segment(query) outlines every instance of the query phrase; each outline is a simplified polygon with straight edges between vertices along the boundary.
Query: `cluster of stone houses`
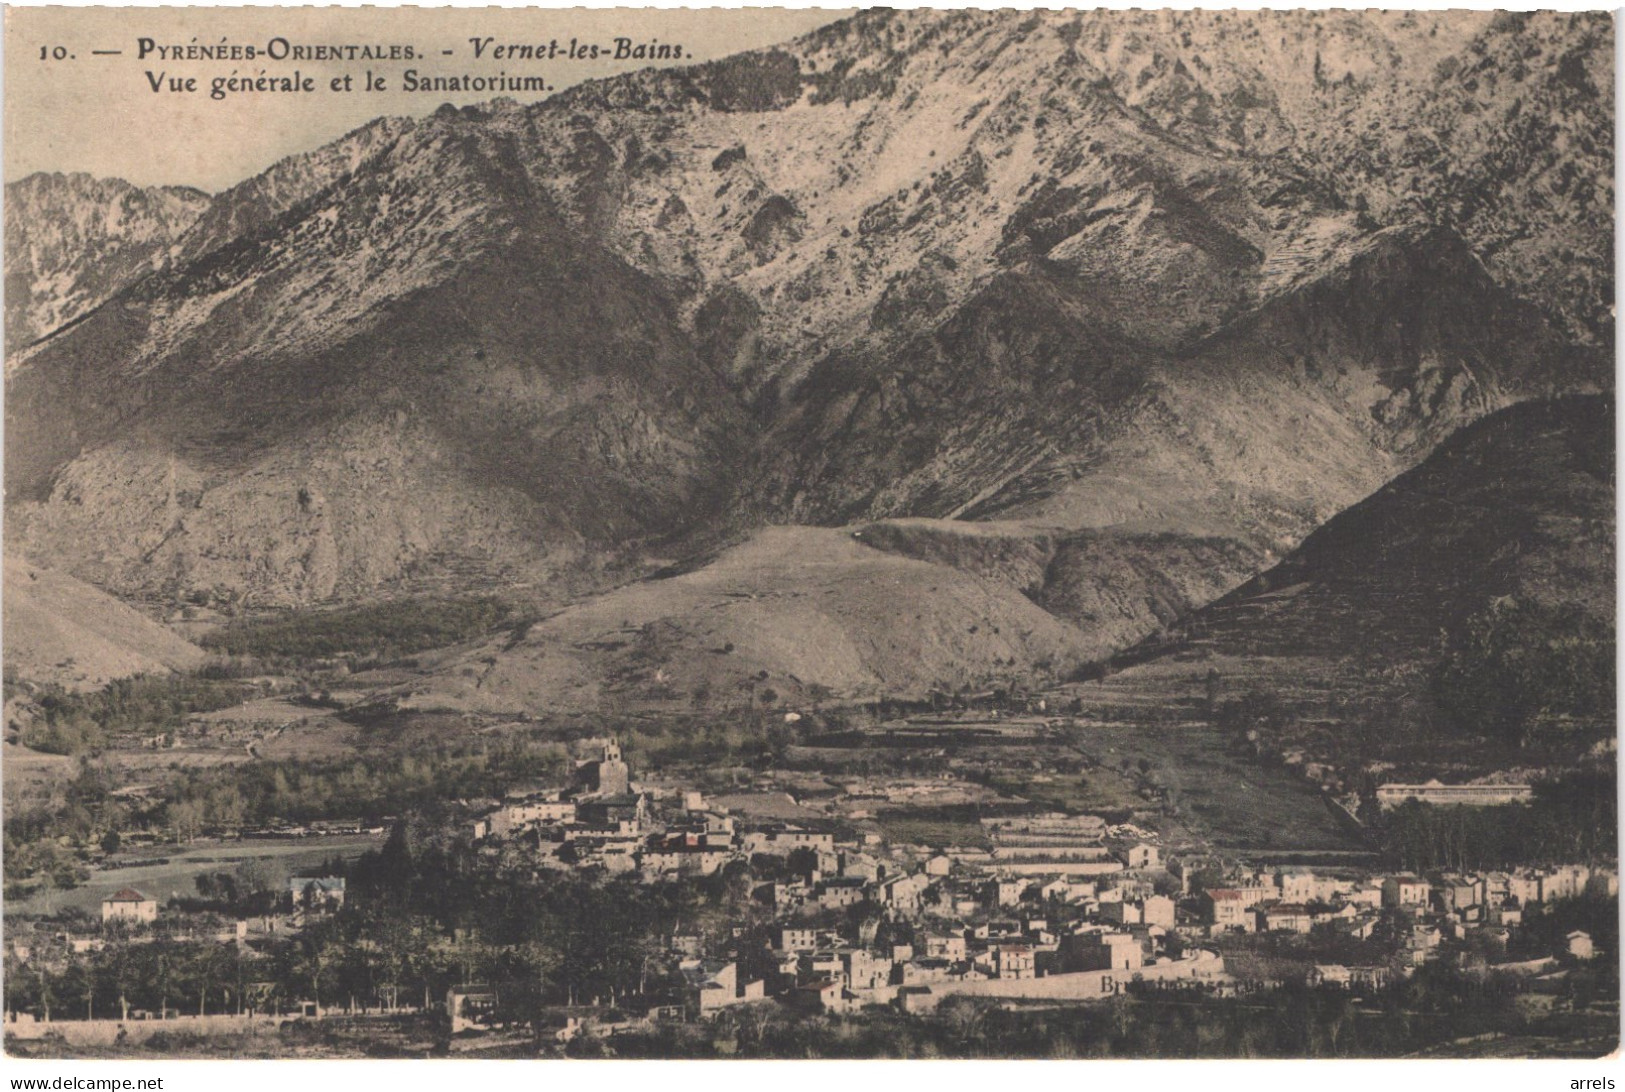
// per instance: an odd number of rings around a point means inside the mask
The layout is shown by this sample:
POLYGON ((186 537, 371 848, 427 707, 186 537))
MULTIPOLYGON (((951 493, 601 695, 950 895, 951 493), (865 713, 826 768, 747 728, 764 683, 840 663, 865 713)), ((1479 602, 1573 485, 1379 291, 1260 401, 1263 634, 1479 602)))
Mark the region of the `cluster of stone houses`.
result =
MULTIPOLYGON (((681 1013, 704 1018, 731 1007, 772 1000, 809 1012, 846 1013, 877 1005, 924 1013, 956 995, 1018 1001, 1085 1001, 1109 997, 1140 981, 1179 990, 1225 993, 1246 987, 1228 974, 1219 951, 1234 933, 1342 934, 1364 940, 1382 927, 1413 967, 1428 960, 1447 941, 1476 933, 1509 936, 1530 906, 1589 893, 1617 895, 1617 872, 1571 864, 1498 872, 1371 875, 1356 870, 1252 869, 1184 854, 1167 860, 1157 836, 1090 815, 1030 814, 983 818, 974 844, 931 848, 887 843, 874 825, 820 830, 825 824, 756 820, 708 804, 701 792, 680 792, 660 804, 635 781, 615 739, 592 741, 596 756, 577 764, 570 786, 519 786, 472 818, 472 833, 483 853, 525 852, 538 867, 628 873, 649 881, 713 874, 744 863, 752 897, 771 912, 771 925, 735 929, 730 939, 702 946, 698 937, 671 937, 668 968, 681 989, 681 1013)), ((344 879, 309 875, 288 881, 286 927, 344 906, 344 879)), ((157 900, 128 887, 102 902, 103 922, 124 926, 109 933, 150 934, 159 914, 157 900)), ((454 1030, 487 1024, 498 1009, 490 987, 457 986, 445 1000, 454 1030)), ((1311 981, 1353 990, 1379 984, 1391 968, 1319 964, 1311 981)), ((1579 960, 1596 956, 1590 936, 1577 932, 1566 938, 1566 954, 1579 960)), ((247 923, 239 922, 232 940, 248 943, 247 923)), ((1460 786, 1383 786, 1405 792, 1460 786)))
MULTIPOLYGON (((1617 892, 1617 874, 1573 865, 1471 876, 1332 876, 1301 868, 1233 874, 1233 886, 1208 888, 1195 898, 1180 900, 1158 892, 1151 879, 1162 870, 1156 846, 1136 842, 1113 850, 1119 869, 1104 879, 1086 880, 1064 874, 1035 878, 954 862, 947 874, 905 870, 873 877, 810 878, 786 899, 783 884, 770 884, 781 918, 760 950, 735 947, 732 978, 718 977, 715 965, 693 963, 718 985, 690 998, 689 1009, 703 1014, 764 997, 778 997, 801 1008, 841 1014, 877 1004, 924 1012, 954 994, 1013 999, 1085 1000, 1109 996, 1135 980, 1224 993, 1237 987, 1219 956, 1201 943, 1228 930, 1309 933, 1320 925, 1368 938, 1384 915, 1401 929, 1396 942, 1414 966, 1426 960, 1445 938, 1460 938, 1471 930, 1515 927, 1524 905, 1594 891, 1617 892), (833 882, 854 899, 876 903, 881 915, 874 934, 810 924, 819 911, 851 904, 826 898, 833 882), (737 969, 746 964, 761 971, 741 979, 737 969)), ((811 832, 775 831, 751 841, 754 849, 810 848, 840 867, 846 849, 811 832)), ((1380 985, 1390 968, 1323 964, 1314 967, 1313 982, 1351 989, 1380 985)), ((1568 939, 1568 955, 1589 960, 1593 952, 1590 937, 1578 932, 1568 939)))
POLYGON ((667 863, 709 872, 727 859, 716 847, 731 840, 731 829, 707 831, 702 821, 698 828, 683 832, 693 836, 658 845, 649 844, 653 828, 648 794, 636 790, 616 739, 595 741, 601 748, 601 758, 577 763, 573 785, 567 788, 519 788, 475 818, 471 834, 482 843, 527 838, 537 849, 537 864, 562 868, 598 866, 612 872, 629 872, 645 866, 659 872, 667 863))
POLYGON ((774 996, 802 1010, 844 1014, 877 1005, 895 1006, 909 1012, 929 1011, 947 997, 964 995, 1011 999, 1038 998, 1089 1000, 1113 995, 1135 980, 1177 983, 1188 988, 1221 988, 1228 980, 1216 953, 1196 949, 1174 957, 1160 949, 1161 931, 1121 931, 1104 922, 1075 922, 1053 931, 1044 917, 1029 913, 1017 918, 993 918, 973 924, 887 917, 868 941, 846 930, 780 923, 754 950, 741 943, 735 960, 724 965, 692 962, 695 985, 688 999, 689 1009, 704 1016, 729 1006, 774 996), (737 968, 743 963, 765 972, 741 980, 737 968), (733 993, 716 986, 732 984, 733 993))
MULTIPOLYGON (((523 839, 542 864, 635 872, 647 880, 715 873, 735 861, 750 863, 754 897, 773 912, 771 937, 737 935, 726 951, 673 950, 685 989, 683 1011, 701 1015, 771 997, 818 1012, 846 1012, 877 1004, 923 1012, 950 996, 1083 1000, 1108 996, 1136 980, 1220 992, 1237 987, 1210 943, 1227 931, 1310 933, 1321 927, 1368 939, 1381 920, 1402 922, 1400 945, 1419 964, 1443 941, 1471 930, 1516 928, 1524 906, 1598 889, 1618 891, 1615 874, 1569 865, 1507 873, 1368 876, 1349 869, 1334 875, 1297 867, 1251 872, 1229 867, 1224 882, 1191 895, 1191 879, 1208 860, 1166 859, 1156 837, 1088 815, 1043 814, 985 818, 979 845, 930 850, 885 844, 874 830, 846 835, 782 822, 752 822, 708 805, 698 792, 681 793, 681 805, 659 819, 610 740, 600 760, 581 764, 573 788, 513 794, 478 819, 473 833, 488 843, 523 839)), ((1350 988, 1377 983, 1384 970, 1327 965, 1316 967, 1315 981, 1350 988)))
POLYGON ((953 847, 937 853, 915 847, 882 847, 874 832, 838 839, 834 833, 781 822, 749 823, 707 806, 700 793, 683 793, 677 810, 658 820, 610 741, 600 762, 582 764, 573 788, 515 793, 477 818, 472 833, 486 846, 521 841, 543 865, 635 872, 647 880, 713 873, 738 860, 770 872, 751 891, 777 922, 771 942, 705 959, 698 950, 673 951, 686 989, 685 1011, 703 1014, 770 996, 831 1012, 889 1003, 919 1011, 950 995, 1102 997, 1141 977, 1215 983, 1223 978, 1221 961, 1210 951, 1168 956, 1165 942, 1176 926, 1175 900, 1155 892, 1148 875, 1162 869, 1161 847, 1143 838, 1117 838, 1098 816, 1034 815, 984 820, 985 847, 953 847), (805 923, 836 918, 863 904, 885 925, 886 938, 851 936, 805 923), (1070 906, 1067 925, 1052 929, 1039 909, 1055 899, 1070 906))
MULTIPOLYGON (((1109 885, 1060 877, 1043 881, 963 870, 939 880, 916 873, 922 897, 907 908, 885 899, 884 936, 865 946, 830 931, 785 923, 774 930, 764 993, 827 1012, 844 1012, 876 1004, 895 1004, 909 1011, 925 1011, 950 995, 1084 1000, 1110 995, 1136 979, 1221 992, 1235 987, 1217 954, 1195 945, 1226 930, 1308 933, 1322 924, 1368 938, 1384 913, 1399 926, 1398 947, 1419 965, 1447 938, 1459 939, 1471 930, 1515 928, 1524 905, 1587 892, 1617 893, 1617 873, 1572 865, 1472 876, 1445 873, 1426 878, 1402 874, 1376 878, 1330 876, 1299 868, 1239 875, 1235 886, 1210 889, 1184 905, 1151 889, 1142 870, 1126 867, 1131 853, 1136 863, 1155 859, 1131 846, 1118 852, 1125 866, 1109 885), (1052 924, 1044 911, 1058 902, 1067 905, 1066 924, 1052 924)), ((1389 968, 1324 965, 1314 967, 1313 982, 1352 989, 1380 985, 1389 968)), ((1567 954, 1581 960, 1594 957, 1591 937, 1577 931, 1567 938, 1567 954)))
MULTIPOLYGON (((1243 877, 1245 882, 1204 890, 1198 900, 1202 923, 1210 936, 1228 931, 1309 933, 1322 925, 1361 939, 1371 936, 1385 910, 1401 925, 1400 943, 1414 964, 1424 963, 1444 939, 1460 939, 1475 931, 1504 943, 1531 905, 1593 893, 1618 896, 1618 872, 1579 864, 1563 864, 1513 871, 1476 873, 1436 872, 1426 877, 1405 873, 1376 878, 1327 876, 1304 870, 1282 870, 1243 877)), ((1590 945, 1588 937, 1574 945, 1576 949, 1590 945)))
POLYGON ((873 1004, 894 1003, 911 1012, 931 1008, 945 996, 964 994, 993 997, 1091 999, 1119 992, 1129 981, 1164 979, 1219 989, 1226 981, 1218 955, 1198 949, 1173 958, 1168 942, 1176 927, 1175 900, 1157 893, 1144 870, 1126 868, 1126 859, 1153 860, 1139 843, 1117 849, 1110 882, 1085 879, 1066 873, 1037 876, 1010 873, 997 865, 970 868, 961 860, 947 875, 909 871, 874 884, 869 894, 882 907, 887 940, 861 956, 835 936, 805 927, 779 927, 770 955, 778 974, 777 987, 800 1003, 838 1012, 873 1004), (1063 910, 1065 921, 1050 921, 1050 909, 1063 910))

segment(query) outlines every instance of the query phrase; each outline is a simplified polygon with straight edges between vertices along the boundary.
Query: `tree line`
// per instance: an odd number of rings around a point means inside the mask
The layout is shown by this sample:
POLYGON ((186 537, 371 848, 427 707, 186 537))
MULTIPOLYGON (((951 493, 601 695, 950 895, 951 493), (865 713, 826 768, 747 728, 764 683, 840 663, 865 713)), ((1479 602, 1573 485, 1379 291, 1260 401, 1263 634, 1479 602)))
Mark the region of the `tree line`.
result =
POLYGON ((1493 806, 1437 806, 1409 800, 1382 815, 1380 839, 1383 851, 1397 866, 1412 871, 1439 869, 1505 869, 1538 862, 1617 861, 1617 784, 1612 767, 1571 772, 1559 778, 1535 784, 1533 801, 1493 806))

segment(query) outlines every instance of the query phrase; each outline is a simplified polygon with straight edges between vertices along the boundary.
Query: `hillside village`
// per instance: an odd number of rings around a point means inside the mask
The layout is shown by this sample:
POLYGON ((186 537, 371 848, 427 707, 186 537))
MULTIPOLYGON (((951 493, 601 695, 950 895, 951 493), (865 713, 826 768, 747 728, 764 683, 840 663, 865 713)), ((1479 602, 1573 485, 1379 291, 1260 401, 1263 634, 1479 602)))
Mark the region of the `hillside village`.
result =
MULTIPOLYGON (((1574 863, 1483 874, 1371 874, 1349 869, 1255 868, 1163 852, 1156 839, 1131 825, 1109 826, 1099 816, 1052 814, 982 821, 992 848, 892 846, 870 831, 845 838, 810 827, 745 822, 692 791, 657 819, 645 794, 629 791, 629 770, 611 741, 600 760, 582 765, 584 793, 552 792, 505 802, 475 822, 473 833, 485 853, 518 841, 532 851, 536 868, 597 868, 635 873, 644 881, 717 873, 735 862, 785 875, 754 888, 751 895, 773 911, 766 937, 742 938, 724 953, 694 953, 680 964, 694 991, 684 1007, 699 1014, 770 996, 835 1014, 887 1003, 911 1012, 932 1010, 945 996, 1088 1000, 1109 996, 1136 982, 1225 993, 1263 986, 1228 974, 1215 941, 1236 934, 1285 932, 1326 937, 1330 951, 1341 941, 1385 938, 1389 957, 1374 965, 1315 964, 1307 976, 1316 984, 1374 988, 1435 956, 1444 939, 1504 949, 1528 907, 1591 893, 1617 896, 1618 871, 1574 863), (879 921, 864 927, 817 928, 810 921, 866 904, 878 908, 879 921)), ((1578 931, 1565 937, 1565 949, 1516 964, 1519 974, 1563 974, 1559 958, 1593 959, 1592 938, 1578 931)))
MULTIPOLYGON (((782 1014, 754 1019, 855 1018, 882 1011, 924 1019, 965 1003, 1019 1011, 1031 1005, 1099 1002, 1152 990, 1174 997, 1225 999, 1304 987, 1369 1000, 1431 966, 1503 980, 1548 1013, 1571 995, 1571 980, 1617 958, 1584 928, 1552 932, 1551 916, 1588 900, 1617 899, 1618 871, 1586 862, 1550 862, 1509 870, 1393 872, 1361 863, 1280 864, 1168 845, 1154 832, 1091 814, 1036 811, 984 817, 975 844, 920 845, 888 840, 876 824, 813 815, 798 821, 764 818, 760 806, 787 796, 766 791, 716 799, 667 777, 641 778, 613 738, 583 740, 568 784, 517 783, 499 800, 457 802, 443 836, 464 847, 475 870, 648 887, 726 883, 746 909, 720 930, 685 932, 680 916, 660 925, 657 950, 645 954, 644 988, 605 996, 553 995, 546 1049, 567 1049, 575 1040, 626 1043, 668 1026, 700 1028, 766 1007, 782 1014)), ((6 956, 14 982, 36 977, 42 988, 9 992, 5 1028, 10 1043, 124 1043, 177 1034, 211 1037, 285 1033, 285 1028, 427 1019, 442 1043, 464 1051, 533 1034, 534 1011, 520 1005, 516 982, 469 979, 450 973, 470 936, 460 931, 432 943, 448 956, 439 978, 366 996, 276 978, 308 934, 330 928, 368 896, 339 875, 295 875, 260 901, 259 913, 235 918, 180 897, 165 901, 129 886, 102 899, 100 919, 62 927, 40 922, 8 929, 6 956), (87 959, 153 946, 230 950, 239 985, 211 998, 204 983, 188 1010, 178 976, 174 1008, 146 1009, 120 995, 116 1014, 96 1011, 98 989, 80 987, 82 1011, 47 977, 69 975, 87 959)))

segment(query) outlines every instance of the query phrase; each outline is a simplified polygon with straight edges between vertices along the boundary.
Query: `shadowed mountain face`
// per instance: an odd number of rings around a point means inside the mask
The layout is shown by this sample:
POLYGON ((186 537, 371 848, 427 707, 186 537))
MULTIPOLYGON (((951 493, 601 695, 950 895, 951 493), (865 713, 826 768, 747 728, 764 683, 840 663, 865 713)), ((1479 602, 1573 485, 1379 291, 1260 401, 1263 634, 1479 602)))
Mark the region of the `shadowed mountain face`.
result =
POLYGON ((840 357, 826 360, 805 384, 779 427, 761 493, 816 521, 906 514, 961 518, 1022 518, 1078 527, 1114 526, 1195 531, 1205 526, 1269 549, 1290 548, 1306 530, 1391 477, 1461 422, 1553 383, 1560 388, 1593 383, 1595 361, 1555 338, 1531 309, 1497 289, 1455 237, 1396 229, 1364 239, 1346 261, 1177 352, 1157 352, 1089 320, 1087 294, 1046 269, 1002 275, 939 328, 902 346, 884 377, 840 357))
POLYGON ((1536 703, 1522 712, 1528 722, 1556 721, 1613 734, 1615 539, 1614 427, 1612 398, 1587 396, 1519 404, 1461 429, 1416 467, 1329 521, 1279 564, 1173 626, 1167 635, 1128 654, 1129 661, 1150 661, 1121 675, 1129 685, 1138 674, 1164 685, 1183 674, 1190 685, 1214 668, 1237 690, 1257 683, 1322 691, 1317 703, 1373 694, 1395 704, 1378 734, 1393 741, 1424 723, 1470 716, 1469 734, 1489 734, 1507 709, 1483 707, 1500 683, 1486 673, 1499 672, 1514 691, 1506 700, 1536 703))
POLYGON ((1437 644, 1440 631, 1508 596, 1552 607, 1570 607, 1600 619, 1611 619, 1614 608, 1614 430, 1612 401, 1598 396, 1523 404, 1497 413, 1454 435, 1420 465, 1329 521, 1286 559, 1193 617, 1190 630, 1220 649, 1234 650, 1243 644, 1269 655, 1308 654, 1307 634, 1319 632, 1348 655, 1419 655, 1437 644))
POLYGON ((1459 425, 1521 398, 1609 386, 1606 296, 1611 248, 1611 31, 1606 17, 1575 16, 901 12, 863 14, 775 50, 583 85, 529 108, 507 103, 378 122, 216 197, 154 269, 124 278, 99 307, 9 361, 6 475, 15 542, 112 591, 157 600, 197 594, 252 605, 308 603, 406 586, 525 581, 556 592, 601 584, 603 558, 648 564, 769 522, 837 524, 902 517, 1001 522, 1017 539, 1049 542, 1039 601, 1073 622, 1125 617, 1070 651, 1107 652, 1254 573, 1316 526, 1417 461, 1459 425), (1119 574, 1141 590, 1128 605, 1103 592, 1119 574))

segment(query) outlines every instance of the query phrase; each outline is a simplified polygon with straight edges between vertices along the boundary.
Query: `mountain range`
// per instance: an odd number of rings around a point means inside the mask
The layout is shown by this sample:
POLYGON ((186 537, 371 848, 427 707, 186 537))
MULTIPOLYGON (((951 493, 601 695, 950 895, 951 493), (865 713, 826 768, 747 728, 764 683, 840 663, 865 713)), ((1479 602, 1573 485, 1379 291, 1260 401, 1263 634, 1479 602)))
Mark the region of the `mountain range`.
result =
POLYGON ((536 701, 544 677, 596 696, 615 678, 670 690, 648 642, 686 666, 682 692, 768 677, 855 693, 1069 668, 1121 650, 1273 566, 1329 519, 1417 464, 1463 425, 1531 398, 1612 390, 1612 26, 1603 14, 871 11, 773 49, 580 85, 529 107, 506 101, 376 122, 213 197, 42 175, 8 186, 8 205, 60 226, 7 234, 7 545, 162 614, 183 600, 233 610, 301 606, 399 593, 506 589, 550 613, 515 649, 531 667, 488 673, 497 704, 536 701), (545 650, 620 642, 631 662, 562 667, 545 650), (84 251, 123 255, 94 281, 84 251), (662 628, 706 605, 720 622, 662 628), (906 599, 921 628, 895 649, 906 599))

